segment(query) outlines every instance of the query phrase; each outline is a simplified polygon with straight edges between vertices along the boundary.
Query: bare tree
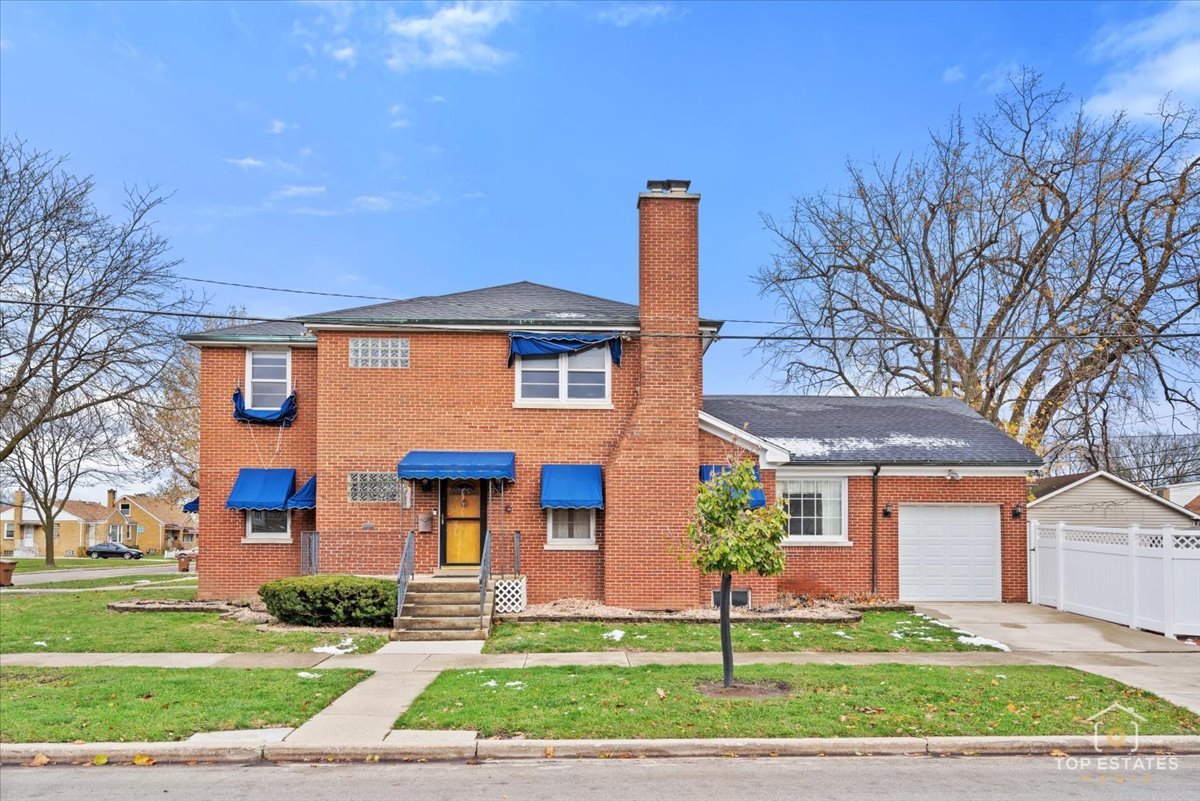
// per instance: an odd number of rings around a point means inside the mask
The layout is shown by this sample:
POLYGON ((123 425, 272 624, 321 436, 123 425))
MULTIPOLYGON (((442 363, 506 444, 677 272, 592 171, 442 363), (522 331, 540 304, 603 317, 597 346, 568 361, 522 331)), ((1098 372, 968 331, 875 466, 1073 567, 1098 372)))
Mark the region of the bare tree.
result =
POLYGON ((3 473, 17 486, 24 490, 44 528, 45 561, 50 567, 55 564, 54 523, 77 485, 98 482, 114 474, 119 462, 120 416, 104 406, 91 406, 76 411, 69 415, 50 415, 49 419, 31 427, 18 413, 7 415, 0 426, 6 437, 12 436, 9 430, 29 427, 28 433, 19 440, 3 464, 3 473))
POLYGON ((1177 434, 1160 432, 1106 436, 1103 425, 1088 430, 1086 436, 1061 453, 1059 459, 1063 472, 1087 470, 1104 470, 1135 483, 1157 486, 1200 480, 1200 434, 1177 434))
POLYGON ((169 258, 167 241, 154 232, 152 215, 164 200, 153 190, 127 189, 126 217, 116 221, 95 208, 92 179, 66 173, 63 159, 29 149, 23 141, 5 139, 0 148, 0 419, 21 421, 19 425, 7 425, 0 441, 0 462, 40 425, 131 398, 155 382, 180 349, 178 320, 161 312, 189 312, 198 306, 179 286, 173 272, 178 262, 169 258))
POLYGON ((960 118, 932 137, 927 152, 912 160, 848 165, 849 189, 798 198, 789 219, 765 219, 784 247, 773 264, 757 276, 763 293, 774 297, 791 321, 778 332, 798 339, 765 343, 767 363, 781 370, 784 384, 813 390, 838 388, 856 394, 900 393, 956 396, 1035 449, 1076 437, 1097 408, 1110 403, 1120 415, 1148 415, 1152 403, 1162 399, 1188 416, 1200 407, 1195 376, 1200 375, 1200 349, 1189 323, 1200 322, 1200 134, 1195 111, 1163 103, 1150 123, 1121 116, 1094 117, 1060 88, 1046 88, 1038 74, 1024 69, 971 133, 960 118))

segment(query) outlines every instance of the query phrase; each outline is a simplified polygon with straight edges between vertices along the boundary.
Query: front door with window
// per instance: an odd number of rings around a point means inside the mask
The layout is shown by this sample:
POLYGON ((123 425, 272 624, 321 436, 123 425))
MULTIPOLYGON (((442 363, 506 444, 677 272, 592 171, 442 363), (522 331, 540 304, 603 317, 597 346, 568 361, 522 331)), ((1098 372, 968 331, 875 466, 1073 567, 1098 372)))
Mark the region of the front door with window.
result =
POLYGON ((486 482, 476 479, 450 479, 442 482, 442 502, 441 565, 452 567, 471 567, 480 565, 483 538, 486 525, 486 482))

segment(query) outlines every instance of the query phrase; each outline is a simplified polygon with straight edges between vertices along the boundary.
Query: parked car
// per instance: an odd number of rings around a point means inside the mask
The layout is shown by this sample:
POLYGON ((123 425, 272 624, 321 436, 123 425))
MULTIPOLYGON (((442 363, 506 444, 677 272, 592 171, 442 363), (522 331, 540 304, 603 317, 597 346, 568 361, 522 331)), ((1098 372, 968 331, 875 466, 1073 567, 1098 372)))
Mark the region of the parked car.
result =
POLYGON ((182 557, 186 557, 189 559, 194 559, 198 558, 199 552, 198 546, 195 546, 189 549, 177 551, 176 556, 177 558, 182 557))
POLYGON ((92 559, 106 558, 141 559, 144 555, 142 551, 115 542, 97 543, 86 548, 86 554, 92 559))

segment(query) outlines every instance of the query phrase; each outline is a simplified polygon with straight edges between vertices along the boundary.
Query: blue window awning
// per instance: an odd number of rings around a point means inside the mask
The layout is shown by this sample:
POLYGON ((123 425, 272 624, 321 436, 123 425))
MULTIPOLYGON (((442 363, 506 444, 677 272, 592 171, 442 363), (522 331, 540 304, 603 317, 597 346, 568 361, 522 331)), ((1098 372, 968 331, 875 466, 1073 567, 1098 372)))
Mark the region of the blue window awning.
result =
POLYGON ((189 513, 195 513, 199 512, 199 498, 198 496, 182 505, 182 511, 189 513))
POLYGON ((515 480, 515 456, 513 452, 431 451, 411 451, 396 465, 399 478, 416 479, 468 478, 481 479, 498 479, 515 480))
MULTIPOLYGON (((715 475, 723 473, 731 468, 727 465, 702 465, 700 468, 700 482, 707 482, 715 475)), ((765 494, 763 489, 760 487, 751 491, 750 496, 750 508, 766 507, 766 503, 765 494)), ((758 466, 754 466, 754 476, 761 483, 761 477, 758 466)))
POLYGON ((543 465, 541 479, 541 508, 589 508, 600 509, 604 508, 603 493, 602 470, 600 465, 543 465))
POLYGON ((314 475, 296 492, 288 499, 286 504, 288 509, 316 509, 316 476, 314 475))
POLYGON ((288 427, 294 422, 297 411, 296 395, 294 391, 284 400, 279 409, 247 409, 244 404, 243 394, 240 387, 235 390, 233 396, 233 418, 239 422, 256 423, 288 427))
POLYGON ((295 469, 264 469, 242 468, 226 503, 226 509, 255 510, 284 510, 288 500, 293 493, 295 469))
POLYGON ((609 344, 613 365, 619 365, 621 360, 621 341, 619 335, 615 334, 560 332, 540 333, 526 332, 511 332, 510 337, 510 348, 509 365, 516 355, 550 355, 576 352, 605 343, 609 344))

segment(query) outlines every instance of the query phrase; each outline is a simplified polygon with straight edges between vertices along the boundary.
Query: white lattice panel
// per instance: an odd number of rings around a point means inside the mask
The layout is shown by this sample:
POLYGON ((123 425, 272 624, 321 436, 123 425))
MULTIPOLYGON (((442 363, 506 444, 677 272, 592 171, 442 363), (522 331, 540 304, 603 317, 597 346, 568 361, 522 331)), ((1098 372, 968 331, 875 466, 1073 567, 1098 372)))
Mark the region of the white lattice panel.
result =
POLYGON ((527 584, 525 575, 516 578, 504 579, 496 579, 494 587, 494 611, 498 614, 507 614, 524 612, 527 604, 527 584))
POLYGON ((1163 548, 1163 538, 1161 534, 1143 534, 1138 534, 1138 545, 1143 548, 1163 548))
POLYGON ((1121 532, 1085 531, 1073 529, 1067 529, 1064 533, 1064 540, 1071 542, 1089 543, 1107 545, 1124 545, 1128 543, 1128 534, 1121 532))
POLYGON ((1186 534, 1184 535, 1176 534, 1174 538, 1174 547, 1178 550, 1200 550, 1200 534, 1186 534))

